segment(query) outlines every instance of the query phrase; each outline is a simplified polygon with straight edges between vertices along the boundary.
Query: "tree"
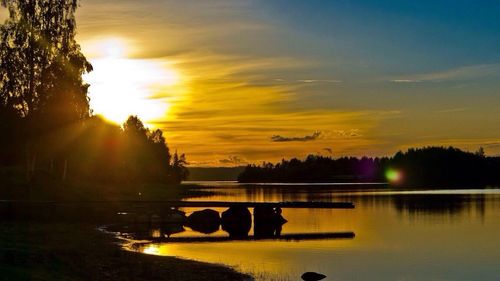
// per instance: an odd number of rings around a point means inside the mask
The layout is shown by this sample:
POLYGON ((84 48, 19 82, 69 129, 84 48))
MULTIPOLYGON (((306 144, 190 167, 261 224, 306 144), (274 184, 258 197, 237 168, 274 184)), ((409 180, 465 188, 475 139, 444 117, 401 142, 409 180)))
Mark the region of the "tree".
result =
POLYGON ((0 95, 2 104, 16 110, 21 117, 27 117, 38 112, 42 114, 54 111, 58 113, 58 119, 77 119, 89 116, 89 108, 87 94, 88 85, 84 84, 81 75, 93 69, 82 53, 75 39, 76 25, 74 14, 79 2, 75 0, 61 0, 57 1, 43 0, 2 0, 1 4, 9 10, 10 17, 0 28, 0 95), (61 101, 64 101, 64 115, 60 117, 61 101))
POLYGON ((485 151, 483 147, 479 147, 479 149, 475 152, 475 156, 476 155, 480 157, 485 157, 485 151))
POLYGON ((186 166, 187 164, 185 154, 178 155, 177 151, 176 151, 173 157, 172 164, 173 171, 174 181, 179 183, 182 181, 187 179, 189 175, 189 172, 186 166))
POLYGON ((82 75, 93 68, 81 52, 80 48, 75 39, 76 30, 75 13, 78 6, 78 0, 0 0, 0 4, 9 10, 9 18, 0 28, 0 106, 4 112, 14 112, 17 118, 23 119, 23 132, 22 136, 24 140, 27 160, 27 176, 28 180, 35 167, 37 155, 40 151, 39 139, 41 135, 85 118, 90 115, 89 102, 87 95, 88 85, 83 82, 82 75))
POLYGON ((146 139, 149 132, 149 131, 145 126, 141 120, 136 116, 129 116, 128 118, 123 125, 123 129, 125 133, 126 134, 134 137, 146 139))
POLYGON ((123 125, 123 131, 125 147, 123 152, 128 172, 128 176, 131 181, 150 182, 179 182, 187 178, 186 160, 184 155, 179 156, 176 152, 172 160, 168 146, 161 130, 157 129, 152 131, 147 128, 137 116, 130 116, 123 125))

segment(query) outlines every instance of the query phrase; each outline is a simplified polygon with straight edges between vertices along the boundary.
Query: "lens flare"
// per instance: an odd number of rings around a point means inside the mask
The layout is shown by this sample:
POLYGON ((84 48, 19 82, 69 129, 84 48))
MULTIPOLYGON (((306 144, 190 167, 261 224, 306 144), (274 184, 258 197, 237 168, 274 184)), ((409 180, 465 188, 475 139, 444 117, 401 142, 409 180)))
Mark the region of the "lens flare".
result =
POLYGON ((402 178, 402 173, 399 171, 394 169, 390 169, 390 168, 386 171, 385 175, 387 179, 388 180, 393 183, 395 183, 400 182, 402 178))

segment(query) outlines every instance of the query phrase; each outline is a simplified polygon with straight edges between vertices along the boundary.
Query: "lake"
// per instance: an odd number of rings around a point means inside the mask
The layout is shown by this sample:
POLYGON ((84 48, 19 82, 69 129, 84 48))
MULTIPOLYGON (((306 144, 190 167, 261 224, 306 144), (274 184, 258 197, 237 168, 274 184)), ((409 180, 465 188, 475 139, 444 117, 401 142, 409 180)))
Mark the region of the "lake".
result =
MULTIPOLYGON (((326 280, 346 281, 359 280, 378 280, 382 281, 399 280, 411 281, 415 280, 500 280, 500 189, 460 190, 397 191, 371 186, 317 184, 313 185, 260 185, 251 187, 229 182, 202 182, 215 194, 190 200, 273 202, 286 201, 315 201, 330 202, 349 201, 355 204, 355 209, 283 209, 282 215, 288 222, 282 225, 281 235, 353 232, 355 237, 347 237, 312 240, 287 240, 229 241, 177 243, 169 242, 136 244, 129 249, 149 254, 173 256, 232 266, 240 271, 252 274, 259 280, 298 280, 304 271, 316 271, 327 275, 326 280)), ((201 234, 186 227, 172 233, 169 237, 228 237, 227 233, 221 229, 211 234, 201 234)), ((152 226, 151 232, 153 236, 164 235, 152 226)), ((186 208, 187 215, 194 209, 186 208)))

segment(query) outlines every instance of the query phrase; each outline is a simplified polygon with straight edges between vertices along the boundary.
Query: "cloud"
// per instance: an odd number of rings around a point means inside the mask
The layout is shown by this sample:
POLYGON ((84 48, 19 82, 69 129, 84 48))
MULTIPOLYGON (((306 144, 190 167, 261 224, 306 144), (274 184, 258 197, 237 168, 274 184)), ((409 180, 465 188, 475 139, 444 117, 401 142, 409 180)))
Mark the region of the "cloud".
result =
POLYGON ((483 145, 487 148, 495 149, 500 148, 500 141, 494 141, 492 142, 486 143, 483 145))
POLYGON ((322 149, 330 154, 333 154, 333 150, 330 148, 324 148, 322 149))
POLYGON ((500 64, 481 64, 479 65, 462 66, 455 68, 446 70, 420 74, 401 76, 389 79, 390 82, 397 83, 409 83, 432 82, 442 82, 446 81, 467 80, 475 79, 500 75, 500 64))
POLYGON ((361 136, 361 135, 358 129, 352 129, 350 130, 338 130, 334 131, 338 136, 345 137, 356 137, 361 136))
POLYGON ((460 107, 462 108, 451 108, 447 109, 437 110, 436 113, 451 113, 467 111, 469 109, 465 107, 460 107))
POLYGON ((309 79, 303 79, 301 80, 297 80, 297 82, 306 83, 342 83, 342 81, 340 80, 325 80, 309 79))
POLYGON ((243 159, 238 156, 228 156, 228 158, 222 159, 219 160, 219 163, 224 164, 235 164, 233 165, 246 164, 247 162, 247 161, 243 159))
POLYGON ((390 82, 397 83, 420 83, 423 81, 419 80, 405 79, 392 79, 394 80, 390 80, 390 82))
POLYGON ((301 137, 286 137, 279 135, 275 135, 271 137, 271 140, 274 142, 300 142, 313 141, 319 138, 321 134, 321 132, 317 131, 318 132, 314 132, 312 135, 308 135, 301 137))

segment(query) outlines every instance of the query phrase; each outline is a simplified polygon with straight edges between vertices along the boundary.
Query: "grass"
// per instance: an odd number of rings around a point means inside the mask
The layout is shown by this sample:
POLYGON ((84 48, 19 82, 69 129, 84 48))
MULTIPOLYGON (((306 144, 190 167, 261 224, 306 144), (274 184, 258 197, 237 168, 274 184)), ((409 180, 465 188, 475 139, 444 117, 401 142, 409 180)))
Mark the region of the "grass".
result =
POLYGON ((115 237, 96 230, 95 225, 89 224, 52 223, 18 222, 2 222, 0 228, 0 280, 94 280, 98 281, 111 280, 133 280, 137 281, 148 280, 180 280, 184 281, 199 280, 227 281, 250 280, 249 276, 241 274, 227 267, 168 257, 154 256, 125 251, 121 247, 115 237))

